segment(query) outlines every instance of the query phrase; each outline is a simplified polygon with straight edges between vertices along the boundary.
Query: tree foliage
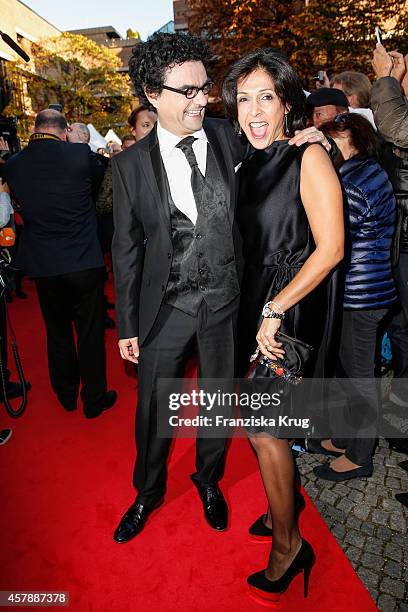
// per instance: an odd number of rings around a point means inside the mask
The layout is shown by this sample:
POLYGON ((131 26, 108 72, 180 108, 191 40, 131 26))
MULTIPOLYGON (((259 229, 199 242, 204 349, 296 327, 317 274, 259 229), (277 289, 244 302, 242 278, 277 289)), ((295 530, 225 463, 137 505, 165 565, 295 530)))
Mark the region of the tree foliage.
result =
POLYGON ((357 70, 371 75, 371 57, 375 46, 374 27, 379 24, 385 34, 384 43, 389 50, 397 48, 406 53, 408 49, 408 12, 406 0, 317 0, 186 0, 191 14, 189 18, 189 30, 210 40, 216 58, 214 67, 215 77, 221 78, 230 64, 238 57, 258 47, 274 47, 285 52, 300 75, 306 87, 310 87, 312 78, 319 69, 330 68, 337 72, 344 70, 357 70))
POLYGON ((132 29, 133 28, 128 28, 126 32, 126 38, 129 39, 140 39, 140 34, 139 32, 132 29))
MULTIPOLYGON (((32 65, 30 73, 20 64, 14 65, 8 72, 9 78, 14 82, 16 87, 21 87, 21 81, 25 90, 25 97, 29 99, 32 109, 31 115, 48 106, 49 103, 61 103, 64 107, 64 113, 69 121, 79 121, 94 124, 97 129, 102 130, 125 122, 131 107, 131 91, 128 77, 117 72, 121 64, 120 60, 110 49, 98 45, 93 41, 82 36, 64 33, 60 36, 44 40, 40 43, 32 46, 32 65)), ((30 128, 28 117, 31 109, 23 108, 15 95, 13 100, 5 110, 6 114, 17 116, 20 120, 23 140, 27 137, 26 131, 30 128)))

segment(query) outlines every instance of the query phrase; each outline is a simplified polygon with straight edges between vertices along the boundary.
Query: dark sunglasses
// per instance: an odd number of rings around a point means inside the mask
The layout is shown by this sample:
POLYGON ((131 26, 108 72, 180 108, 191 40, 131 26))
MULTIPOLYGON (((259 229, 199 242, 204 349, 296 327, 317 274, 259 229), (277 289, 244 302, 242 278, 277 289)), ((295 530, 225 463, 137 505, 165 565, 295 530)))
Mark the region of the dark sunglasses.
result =
POLYGON ((197 96, 200 91, 202 91, 204 95, 208 95, 214 85, 213 81, 208 81, 201 87, 193 86, 180 89, 175 88, 168 86, 163 85, 163 89, 164 89, 183 95, 188 99, 192 99, 197 96))
POLYGON ((334 121, 336 123, 346 123, 350 118, 351 113, 349 113, 345 112, 347 113, 342 113, 335 116, 334 121))

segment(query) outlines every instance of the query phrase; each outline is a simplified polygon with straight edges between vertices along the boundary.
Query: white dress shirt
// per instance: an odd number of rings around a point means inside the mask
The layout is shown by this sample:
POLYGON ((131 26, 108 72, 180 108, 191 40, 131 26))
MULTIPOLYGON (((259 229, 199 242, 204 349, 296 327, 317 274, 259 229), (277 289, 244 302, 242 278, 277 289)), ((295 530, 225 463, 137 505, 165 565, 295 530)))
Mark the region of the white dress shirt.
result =
POLYGON ((377 127, 374 120, 374 116, 372 110, 368 108, 354 108, 350 107, 349 110, 350 113, 356 113, 360 114, 366 118, 372 124, 373 128, 377 131, 377 127))
MULTIPOLYGON (((166 172, 173 201, 177 208, 181 211, 195 224, 197 219, 197 209, 191 185, 191 168, 182 150, 175 146, 185 137, 180 137, 173 134, 162 127, 159 121, 157 123, 157 133, 160 150, 166 172)), ((203 176, 205 177, 207 156, 207 146, 208 140, 203 128, 191 135, 196 139, 193 144, 193 150, 195 154, 199 168, 203 176)))

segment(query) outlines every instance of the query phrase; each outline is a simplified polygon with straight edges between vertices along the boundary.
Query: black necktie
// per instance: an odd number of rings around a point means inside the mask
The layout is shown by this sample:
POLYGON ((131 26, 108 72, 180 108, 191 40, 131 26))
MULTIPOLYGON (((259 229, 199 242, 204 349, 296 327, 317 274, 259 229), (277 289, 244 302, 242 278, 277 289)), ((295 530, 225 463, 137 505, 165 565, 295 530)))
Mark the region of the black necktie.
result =
POLYGON ((176 146, 182 150, 191 168, 191 184, 193 193, 197 207, 197 211, 201 202, 204 184, 204 178, 198 166, 197 160, 192 146, 194 141, 197 139, 192 136, 188 136, 179 142, 176 146))

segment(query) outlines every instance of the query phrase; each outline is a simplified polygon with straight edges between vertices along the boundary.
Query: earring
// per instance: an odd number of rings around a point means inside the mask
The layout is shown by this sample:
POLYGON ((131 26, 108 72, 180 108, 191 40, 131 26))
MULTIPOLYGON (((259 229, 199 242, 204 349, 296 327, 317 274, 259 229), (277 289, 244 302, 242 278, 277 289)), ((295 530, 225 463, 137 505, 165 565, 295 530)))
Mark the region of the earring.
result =
POLYGON ((238 136, 241 136, 242 134, 242 130, 240 126, 237 121, 235 128, 235 131, 238 136))
POLYGON ((288 113, 285 113, 284 118, 284 127, 285 135, 288 136, 289 136, 288 116, 288 113))

